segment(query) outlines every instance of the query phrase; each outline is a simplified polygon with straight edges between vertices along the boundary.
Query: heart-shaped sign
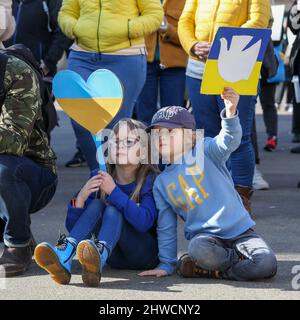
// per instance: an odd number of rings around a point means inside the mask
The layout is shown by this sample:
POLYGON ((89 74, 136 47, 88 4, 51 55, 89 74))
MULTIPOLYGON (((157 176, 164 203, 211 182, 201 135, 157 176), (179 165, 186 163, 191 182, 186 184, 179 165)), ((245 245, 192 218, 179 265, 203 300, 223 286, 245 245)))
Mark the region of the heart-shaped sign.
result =
POLYGON ((123 89, 121 83, 116 75, 111 71, 104 69, 99 69, 91 74, 86 82, 82 79, 80 75, 70 70, 65 70, 58 73, 53 80, 53 91, 57 101, 61 108, 74 120, 93 134, 96 135, 109 124, 120 110, 123 100, 123 89))

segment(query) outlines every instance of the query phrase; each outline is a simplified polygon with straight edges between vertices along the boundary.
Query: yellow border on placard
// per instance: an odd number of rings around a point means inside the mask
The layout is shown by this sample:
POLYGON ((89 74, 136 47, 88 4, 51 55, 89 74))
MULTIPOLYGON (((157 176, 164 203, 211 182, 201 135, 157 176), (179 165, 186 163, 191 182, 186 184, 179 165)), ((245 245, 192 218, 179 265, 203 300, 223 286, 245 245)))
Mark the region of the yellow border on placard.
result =
POLYGON ((218 71, 218 60, 207 60, 205 68, 204 74, 200 91, 201 94, 209 94, 218 95, 222 93, 224 88, 228 86, 234 89, 241 95, 257 95, 258 82, 259 80, 262 62, 256 62, 252 72, 248 80, 242 80, 234 83, 224 80, 221 76, 218 71))

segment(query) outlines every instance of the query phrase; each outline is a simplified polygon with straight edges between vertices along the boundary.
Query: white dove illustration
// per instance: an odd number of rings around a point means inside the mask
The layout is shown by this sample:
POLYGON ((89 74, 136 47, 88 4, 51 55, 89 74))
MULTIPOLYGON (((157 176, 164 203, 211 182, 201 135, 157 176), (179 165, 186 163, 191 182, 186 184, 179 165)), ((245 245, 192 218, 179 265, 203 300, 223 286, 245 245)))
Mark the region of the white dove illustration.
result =
POLYGON ((233 83, 237 82, 241 80, 248 80, 251 74, 256 62, 261 48, 262 40, 257 41, 254 45, 245 50, 244 49, 249 43, 253 38, 252 36, 243 35, 239 36, 233 36, 231 43, 230 48, 228 48, 228 43, 226 38, 220 38, 221 46, 220 53, 218 61, 218 67, 219 73, 223 79, 229 82, 233 83))

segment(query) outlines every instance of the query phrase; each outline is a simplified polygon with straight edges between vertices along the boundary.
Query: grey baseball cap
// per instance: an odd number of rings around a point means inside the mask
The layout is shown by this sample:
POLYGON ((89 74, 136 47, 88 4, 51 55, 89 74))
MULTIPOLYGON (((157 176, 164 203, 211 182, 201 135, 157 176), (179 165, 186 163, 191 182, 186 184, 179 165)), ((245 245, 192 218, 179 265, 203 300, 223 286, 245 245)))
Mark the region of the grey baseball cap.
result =
POLYGON ((163 108, 162 108, 155 113, 153 117, 150 125, 147 129, 148 133, 154 126, 159 126, 172 129, 175 128, 182 128, 196 130, 196 125, 194 116, 185 108, 178 106, 168 106, 163 108))

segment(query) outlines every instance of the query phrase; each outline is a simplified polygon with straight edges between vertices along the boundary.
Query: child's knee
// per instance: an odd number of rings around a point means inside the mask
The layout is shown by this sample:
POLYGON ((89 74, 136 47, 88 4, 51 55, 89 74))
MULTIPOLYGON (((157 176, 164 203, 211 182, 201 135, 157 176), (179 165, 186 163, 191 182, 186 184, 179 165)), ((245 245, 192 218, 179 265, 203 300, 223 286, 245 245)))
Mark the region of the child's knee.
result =
POLYGON ((105 209, 104 213, 106 217, 121 218, 122 218, 122 214, 121 213, 118 209, 113 206, 108 205, 105 209))
POLYGON ((255 268, 254 273, 256 273, 257 279, 269 278, 274 277, 277 271, 277 260, 275 254, 271 251, 266 251, 254 257, 254 264, 255 268))
POLYGON ((205 236, 200 236, 193 238, 190 242, 188 248, 188 252, 190 256, 194 259, 199 266, 205 269, 212 270, 218 270, 220 266, 220 261, 218 252, 218 248, 214 242, 212 238, 205 236))

